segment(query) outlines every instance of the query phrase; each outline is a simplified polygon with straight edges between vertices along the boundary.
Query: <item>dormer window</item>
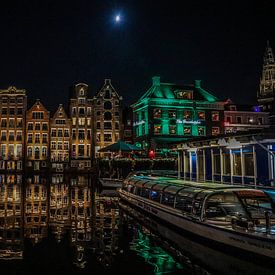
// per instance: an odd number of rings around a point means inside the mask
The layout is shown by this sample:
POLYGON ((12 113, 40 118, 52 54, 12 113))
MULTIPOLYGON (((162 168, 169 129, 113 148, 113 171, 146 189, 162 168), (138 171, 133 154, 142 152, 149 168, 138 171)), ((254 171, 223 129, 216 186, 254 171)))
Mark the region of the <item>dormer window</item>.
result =
POLYGON ((181 91, 178 91, 177 90, 176 95, 178 99, 184 99, 189 100, 193 99, 193 92, 191 91, 179 90, 181 91))
POLYGON ((236 106, 235 105, 231 105, 230 107, 230 111, 236 111, 236 106))
POLYGON ((79 91, 79 95, 82 96, 84 96, 84 89, 82 87, 79 91))

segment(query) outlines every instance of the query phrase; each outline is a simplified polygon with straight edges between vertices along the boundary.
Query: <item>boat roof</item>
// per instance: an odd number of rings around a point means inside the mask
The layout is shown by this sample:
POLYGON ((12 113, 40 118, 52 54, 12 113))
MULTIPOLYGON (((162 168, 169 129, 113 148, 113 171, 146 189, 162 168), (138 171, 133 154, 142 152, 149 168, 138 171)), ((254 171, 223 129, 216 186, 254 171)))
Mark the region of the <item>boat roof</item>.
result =
POLYGON ((136 175, 128 179, 128 182, 135 185, 139 187, 143 187, 157 191, 164 191, 171 194, 179 194, 180 196, 193 197, 199 193, 203 193, 206 195, 210 193, 216 192, 231 191, 237 191, 241 189, 249 191, 260 191, 253 188, 249 188, 241 185, 233 185, 217 183, 199 182, 195 182, 187 181, 182 179, 178 179, 167 177, 156 177, 140 175, 136 175))

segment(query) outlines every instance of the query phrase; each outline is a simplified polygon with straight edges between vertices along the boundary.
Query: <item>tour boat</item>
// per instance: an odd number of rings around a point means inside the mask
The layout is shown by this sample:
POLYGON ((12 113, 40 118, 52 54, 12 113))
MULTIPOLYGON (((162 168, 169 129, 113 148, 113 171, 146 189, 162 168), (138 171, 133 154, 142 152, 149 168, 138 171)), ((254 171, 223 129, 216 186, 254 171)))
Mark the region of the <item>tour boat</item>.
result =
POLYGON ((164 177, 154 177, 138 173, 135 175, 131 175, 124 180, 122 188, 118 190, 121 199, 141 209, 165 222, 173 225, 184 231, 218 244, 239 249, 243 251, 275 259, 275 206, 271 199, 264 191, 240 186, 210 183, 197 183, 185 181, 180 179, 164 177))

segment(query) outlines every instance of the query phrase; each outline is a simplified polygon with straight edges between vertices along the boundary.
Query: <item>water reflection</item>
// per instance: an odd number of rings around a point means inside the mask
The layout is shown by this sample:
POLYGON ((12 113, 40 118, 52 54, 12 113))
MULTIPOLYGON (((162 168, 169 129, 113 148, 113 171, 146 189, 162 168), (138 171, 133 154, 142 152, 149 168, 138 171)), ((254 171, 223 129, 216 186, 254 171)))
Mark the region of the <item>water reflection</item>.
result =
MULTIPOLYGON (((148 236, 155 240, 167 251, 173 255, 172 264, 175 259, 182 264, 182 268, 188 272, 192 271, 196 274, 256 274, 274 274, 274 262, 263 261, 260 259, 246 257, 246 255, 237 255, 223 249, 215 247, 208 243, 204 243, 198 240, 194 240, 189 236, 187 237, 181 232, 166 226, 158 221, 148 217, 139 211, 122 202, 119 202, 120 207, 124 212, 124 219, 126 219, 128 224, 133 220, 137 227, 138 223, 139 236, 141 233, 141 238, 136 238, 141 241, 141 247, 136 248, 136 244, 134 249, 138 251, 145 259, 153 257, 145 253, 150 250, 150 245, 148 245, 148 236)), ((167 270, 167 265, 162 258, 160 263, 152 263, 156 266, 157 270, 167 270)), ((161 256, 161 252, 156 254, 161 256)))
POLYGON ((0 262, 1 274, 64 274, 72 272, 86 274, 159 274, 170 273, 201 274, 214 273, 227 274, 232 273, 237 274, 268 274, 270 270, 261 268, 256 264, 244 262, 239 259, 214 250, 192 241, 146 217, 119 201, 113 190, 104 190, 96 189, 95 180, 89 175, 81 175, 59 174, 46 175, 30 174, 23 177, 19 174, 6 175, 0 175, 0 262), (255 272, 249 273, 250 266, 255 272))

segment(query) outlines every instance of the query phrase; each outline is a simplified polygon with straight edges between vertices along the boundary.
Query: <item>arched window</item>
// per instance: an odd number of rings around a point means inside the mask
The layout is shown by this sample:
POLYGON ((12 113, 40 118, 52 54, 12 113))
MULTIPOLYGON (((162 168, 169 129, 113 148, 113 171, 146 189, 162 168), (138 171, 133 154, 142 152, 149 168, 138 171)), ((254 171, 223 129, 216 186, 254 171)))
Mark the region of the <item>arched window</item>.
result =
POLYGON ((34 151, 35 155, 35 159, 39 159, 40 155, 40 151, 39 147, 35 147, 35 153, 34 151))
POLYGON ((27 153, 28 157, 32 157, 32 147, 28 147, 27 153))
POLYGON ((109 110, 112 109, 112 103, 110 101, 106 101, 104 104, 104 108, 105 110, 109 110))
POLYGON ((104 115, 104 120, 111 120, 112 119, 112 115, 111 112, 105 112, 104 115))
POLYGON ((43 157, 47 157, 47 147, 43 147, 42 150, 42 155, 43 157))

